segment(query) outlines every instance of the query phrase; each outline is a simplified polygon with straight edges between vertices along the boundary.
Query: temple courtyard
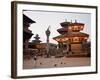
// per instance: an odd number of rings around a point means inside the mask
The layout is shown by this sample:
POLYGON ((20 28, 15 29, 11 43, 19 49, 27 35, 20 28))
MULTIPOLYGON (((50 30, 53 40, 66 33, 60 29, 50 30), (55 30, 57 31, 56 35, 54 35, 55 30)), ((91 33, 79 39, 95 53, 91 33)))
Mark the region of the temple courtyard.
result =
POLYGON ((24 59, 23 64, 23 69, 29 69, 42 68, 47 68, 60 67, 72 67, 85 66, 90 66, 91 64, 91 58, 89 57, 66 57, 56 58, 52 56, 53 57, 47 58, 41 57, 37 57, 37 60, 33 60, 35 59, 33 58, 32 57, 28 59, 24 59))

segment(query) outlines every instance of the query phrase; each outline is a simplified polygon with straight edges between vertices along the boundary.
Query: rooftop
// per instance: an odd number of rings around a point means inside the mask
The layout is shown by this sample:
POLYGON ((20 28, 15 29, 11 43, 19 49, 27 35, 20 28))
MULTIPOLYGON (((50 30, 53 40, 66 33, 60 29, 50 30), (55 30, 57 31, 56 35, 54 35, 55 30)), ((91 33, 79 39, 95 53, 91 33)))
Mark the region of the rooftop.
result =
POLYGON ((70 32, 72 33, 67 33, 64 35, 60 35, 53 38, 53 39, 60 38, 73 37, 89 37, 89 35, 85 33, 79 32, 70 32))
POLYGON ((37 23, 34 21, 24 14, 23 15, 23 20, 24 22, 33 23, 37 23))

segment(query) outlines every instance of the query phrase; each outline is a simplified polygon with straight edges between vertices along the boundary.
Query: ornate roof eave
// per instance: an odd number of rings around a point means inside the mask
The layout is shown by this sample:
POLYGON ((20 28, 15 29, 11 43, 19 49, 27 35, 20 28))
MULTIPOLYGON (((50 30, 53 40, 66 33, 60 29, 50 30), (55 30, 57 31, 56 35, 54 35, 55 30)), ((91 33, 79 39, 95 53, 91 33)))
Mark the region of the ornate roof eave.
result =
POLYGON ((67 27, 71 22, 63 22, 59 24, 62 26, 63 27, 67 27))
POLYGON ((66 28, 59 28, 61 29, 57 29, 57 31, 68 31, 68 29, 66 28))
POLYGON ((55 40, 60 38, 64 38, 75 37, 89 37, 89 35, 85 33, 80 32, 76 33, 72 32, 74 33, 68 33, 63 35, 59 35, 59 36, 52 38, 55 40))
POLYGON ((24 32, 23 36, 24 40, 26 39, 30 39, 32 37, 33 33, 30 33, 24 32))
POLYGON ((59 29, 56 30, 61 34, 64 34, 68 32, 68 29, 66 28, 61 28, 59 29))
POLYGON ((31 19, 24 14, 23 15, 23 21, 25 21, 29 23, 37 23, 31 19))
POLYGON ((80 26, 78 25, 83 26, 86 24, 80 23, 72 23, 68 25, 71 26, 80 26))

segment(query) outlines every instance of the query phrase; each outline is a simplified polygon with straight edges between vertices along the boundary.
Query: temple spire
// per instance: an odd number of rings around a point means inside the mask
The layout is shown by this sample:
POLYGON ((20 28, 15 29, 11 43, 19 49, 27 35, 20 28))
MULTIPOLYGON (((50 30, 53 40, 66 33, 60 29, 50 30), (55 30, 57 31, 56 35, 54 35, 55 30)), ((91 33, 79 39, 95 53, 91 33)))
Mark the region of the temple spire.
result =
POLYGON ((33 41, 32 39, 32 43, 33 43, 37 44, 41 42, 40 38, 38 34, 35 35, 37 36, 35 36, 33 41))
POLYGON ((38 34, 36 34, 35 38, 34 36, 35 40, 39 40, 40 38, 38 34))

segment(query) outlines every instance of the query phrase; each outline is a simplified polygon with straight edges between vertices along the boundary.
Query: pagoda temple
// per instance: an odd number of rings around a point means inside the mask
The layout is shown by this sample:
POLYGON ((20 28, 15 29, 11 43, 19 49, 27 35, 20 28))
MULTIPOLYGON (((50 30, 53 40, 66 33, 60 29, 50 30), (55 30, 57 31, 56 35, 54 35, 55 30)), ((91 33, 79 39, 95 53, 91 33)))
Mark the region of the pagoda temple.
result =
POLYGON ((82 31, 84 29, 85 25, 86 24, 80 23, 78 23, 75 19, 75 22, 74 23, 65 21, 65 22, 60 23, 60 24, 62 28, 56 30, 60 33, 60 35, 53 38, 55 40, 58 42, 59 49, 62 49, 62 53, 64 51, 68 53, 82 53, 84 51, 83 47, 83 43, 86 43, 89 37, 89 35, 85 33, 79 31, 82 31))
POLYGON ((28 48, 29 44, 29 40, 32 36, 33 35, 32 31, 28 29, 32 23, 35 23, 35 21, 34 21, 28 17, 24 14, 23 15, 23 51, 24 55, 29 55, 29 49, 28 51, 29 47, 28 48))
POLYGON ((40 44, 41 40, 39 40, 40 38, 38 34, 37 33, 35 37, 34 38, 36 39, 32 40, 33 41, 29 43, 29 48, 37 49, 37 45, 40 44))

